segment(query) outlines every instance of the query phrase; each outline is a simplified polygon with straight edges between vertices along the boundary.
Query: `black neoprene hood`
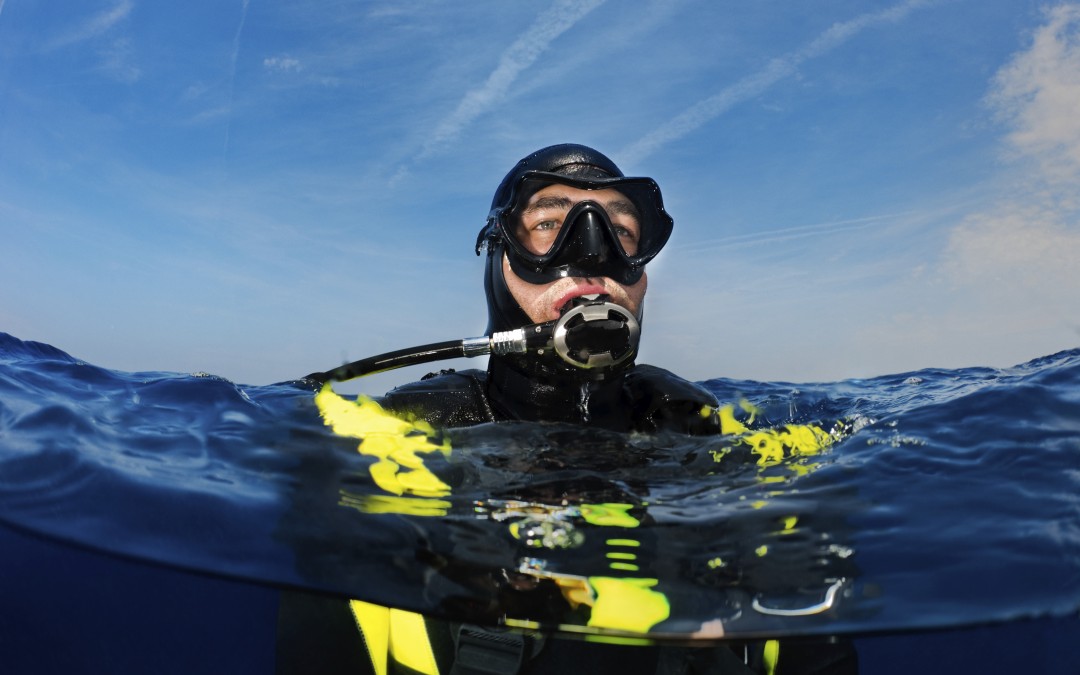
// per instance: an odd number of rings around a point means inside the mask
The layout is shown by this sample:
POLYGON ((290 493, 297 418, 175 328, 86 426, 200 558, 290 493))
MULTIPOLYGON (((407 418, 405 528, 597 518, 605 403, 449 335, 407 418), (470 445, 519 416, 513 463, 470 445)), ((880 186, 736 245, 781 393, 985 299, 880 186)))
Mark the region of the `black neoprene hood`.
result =
POLYGON ((527 171, 540 171, 554 173, 570 177, 587 178, 620 178, 624 175, 611 159, 599 152, 586 146, 574 144, 562 144, 548 147, 535 152, 519 161, 515 167, 506 175, 497 189, 492 201, 491 210, 506 206, 509 202, 515 184, 527 171))

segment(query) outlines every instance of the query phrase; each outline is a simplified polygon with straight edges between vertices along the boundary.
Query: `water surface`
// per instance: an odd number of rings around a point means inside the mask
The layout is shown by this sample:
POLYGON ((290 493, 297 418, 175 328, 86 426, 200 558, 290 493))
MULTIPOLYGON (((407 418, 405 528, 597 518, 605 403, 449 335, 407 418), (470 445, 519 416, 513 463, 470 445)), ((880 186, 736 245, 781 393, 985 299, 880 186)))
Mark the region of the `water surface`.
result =
POLYGON ((299 382, 249 387, 204 374, 122 373, 82 362, 53 347, 0 334, 0 521, 19 530, 125 557, 278 586, 334 593, 460 619, 531 622, 567 630, 668 637, 892 631, 1076 614, 1080 601, 1080 350, 1063 352, 1008 369, 933 369, 863 380, 800 385, 715 379, 704 383, 748 430, 714 438, 614 434, 565 426, 517 423, 411 433, 415 442, 449 449, 418 453, 420 468, 446 489, 391 491, 373 477, 375 441, 336 434, 324 424, 312 389, 299 382), (811 429, 824 435, 816 450, 768 455, 768 439, 811 429), (625 624, 612 617, 620 602, 632 602, 639 619, 625 624))

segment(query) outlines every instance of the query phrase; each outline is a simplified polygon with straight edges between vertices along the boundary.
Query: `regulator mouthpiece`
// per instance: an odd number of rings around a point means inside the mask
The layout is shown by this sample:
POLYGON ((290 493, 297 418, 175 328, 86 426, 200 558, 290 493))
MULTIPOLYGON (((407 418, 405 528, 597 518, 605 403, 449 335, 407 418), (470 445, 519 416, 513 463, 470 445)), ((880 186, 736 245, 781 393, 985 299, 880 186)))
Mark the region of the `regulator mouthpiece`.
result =
POLYGON ((636 318, 621 306, 608 302, 592 302, 573 307, 555 322, 552 342, 556 353, 563 361, 583 369, 608 369, 613 368, 633 358, 636 353, 640 337, 640 326, 636 318))
POLYGON ((488 344, 476 346, 494 355, 517 354, 530 354, 540 358, 552 352, 565 362, 582 370, 600 371, 614 368, 632 359, 636 354, 640 336, 640 325, 634 315, 621 306, 605 301, 591 301, 574 305, 555 321, 533 325, 510 331, 497 332, 488 338, 476 338, 488 344))

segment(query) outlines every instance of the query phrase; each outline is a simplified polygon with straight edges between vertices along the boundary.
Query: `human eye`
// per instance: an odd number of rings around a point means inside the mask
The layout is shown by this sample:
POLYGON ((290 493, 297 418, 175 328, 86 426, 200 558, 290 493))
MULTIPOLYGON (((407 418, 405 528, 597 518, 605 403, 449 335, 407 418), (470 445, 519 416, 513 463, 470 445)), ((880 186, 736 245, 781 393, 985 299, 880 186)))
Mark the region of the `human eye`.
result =
POLYGON ((635 255, 638 247, 639 234, 636 226, 625 225, 616 223, 612 225, 623 251, 628 255, 635 255))
POLYGON ((522 218, 517 233, 518 240, 529 250, 537 254, 542 254, 549 251, 563 224, 563 220, 550 214, 539 214, 533 213, 528 217, 522 218))

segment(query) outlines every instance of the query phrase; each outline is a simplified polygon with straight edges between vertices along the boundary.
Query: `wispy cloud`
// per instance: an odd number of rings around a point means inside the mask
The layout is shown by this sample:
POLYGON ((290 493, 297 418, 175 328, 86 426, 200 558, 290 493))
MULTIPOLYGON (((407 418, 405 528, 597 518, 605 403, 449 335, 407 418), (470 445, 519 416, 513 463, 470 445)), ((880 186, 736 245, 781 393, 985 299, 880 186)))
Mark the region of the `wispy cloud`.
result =
POLYGON ((802 63, 832 51, 860 32, 879 25, 896 23, 918 8, 931 4, 933 0, 909 0, 881 11, 864 14, 848 21, 835 24, 801 49, 773 59, 762 69, 745 77, 715 94, 697 103, 618 153, 619 157, 627 164, 637 163, 668 143, 688 135, 740 103, 759 95, 778 82, 794 74, 802 63))
POLYGON ((1014 56, 1012 61, 998 72, 988 101, 1011 128, 1008 141, 1019 154, 1036 159, 1040 166, 1042 177, 1057 184, 1076 184, 1080 176, 1080 5, 1060 5, 1048 12, 1048 21, 1034 33, 1031 48, 1014 56))
POLYGON ((114 6, 93 16, 49 41, 45 45, 45 51, 51 51, 99 37, 105 34, 122 20, 129 16, 134 7, 132 0, 122 0, 114 6))
POLYGON ((131 40, 124 36, 117 36, 114 29, 129 16, 134 8, 133 0, 122 0, 113 6, 92 16, 45 42, 42 51, 50 52, 71 47, 85 43, 90 43, 97 56, 96 70, 113 79, 126 84, 134 83, 141 77, 142 71, 134 61, 131 40))
MULTIPOLYGON (((1000 142, 1009 156, 989 185, 972 186, 970 195, 958 204, 954 194, 940 197, 941 209, 926 210, 924 197, 917 211, 894 218, 841 221, 697 242, 692 249, 740 247, 803 238, 799 246, 774 246, 707 258, 718 262, 703 272, 699 285, 706 291, 689 294, 679 287, 650 306, 654 318, 674 320, 695 310, 692 305, 724 308, 726 343, 740 345, 755 370, 741 376, 819 379, 900 371, 935 365, 1011 365, 1038 355, 1076 346, 1080 340, 1080 280, 1075 261, 1080 258, 1080 3, 1072 2, 1051 9, 1031 35, 1031 43, 1007 60, 989 83, 988 103, 1005 126, 1000 142), (731 281, 720 286, 714 282, 719 265, 731 281), (805 289, 812 289, 823 302, 806 302, 805 289), (849 233, 842 230, 872 223, 875 227, 849 233), (843 241, 835 261, 829 252, 843 241), (817 246, 809 235, 823 236, 817 246)), ((690 354, 717 354, 704 360, 723 363, 724 353, 711 343, 667 334, 649 337, 675 356, 665 366, 681 370, 696 366, 690 354)), ((869 25, 865 21, 826 34, 797 54, 819 53, 837 40, 869 25)))
POLYGON ((440 122, 421 150, 420 157, 429 156, 457 138, 468 125, 478 117, 489 110, 500 100, 522 71, 530 67, 554 40, 599 6, 603 4, 604 0, 557 0, 548 10, 539 15, 529 27, 502 55, 498 64, 482 85, 468 91, 451 114, 440 122))
POLYGON ((291 72, 294 73, 299 72, 304 69, 301 63, 297 58, 285 56, 276 56, 264 58, 263 63, 264 68, 270 72, 287 73, 291 72))
POLYGON ((989 293, 1000 301, 1017 295, 1028 296, 1033 292, 1043 301, 1050 299, 1070 299, 1074 309, 1080 309, 1080 276, 1076 272, 1076 261, 1080 259, 1080 235, 1061 211, 1036 204, 1014 202, 1001 204, 991 212, 971 215, 952 232, 946 258, 948 271, 954 281, 989 293))
POLYGON ((1073 311, 1080 310, 1080 276, 1075 271, 1075 261, 1080 258, 1080 61, 1080 4, 1067 4, 1048 11, 1047 21, 1034 32, 1031 47, 1018 53, 997 73, 987 100, 1009 128, 1006 140, 1017 162, 1012 165, 1008 182, 1015 187, 986 210, 969 216, 952 231, 946 261, 950 277, 957 283, 997 297, 1019 293, 1037 296, 1044 302, 1064 301, 1073 311))
POLYGON ((100 59, 99 69, 117 80, 127 84, 137 82, 142 74, 142 69, 133 63, 131 41, 126 38, 118 38, 103 46, 98 52, 100 59))
POLYGON ((993 77, 987 100, 1008 129, 1003 142, 1012 161, 1003 165, 997 182, 1004 186, 996 198, 973 210, 949 228, 941 258, 928 276, 929 285, 910 288, 910 297, 898 302, 891 323, 866 327, 861 339, 900 354, 908 354, 911 361, 930 350, 959 362, 1004 364, 1076 345, 1080 336, 1080 278, 1075 269, 1080 256, 1080 5, 1071 3, 1048 10, 1045 22, 1033 32, 1030 46, 1015 54, 993 77))

